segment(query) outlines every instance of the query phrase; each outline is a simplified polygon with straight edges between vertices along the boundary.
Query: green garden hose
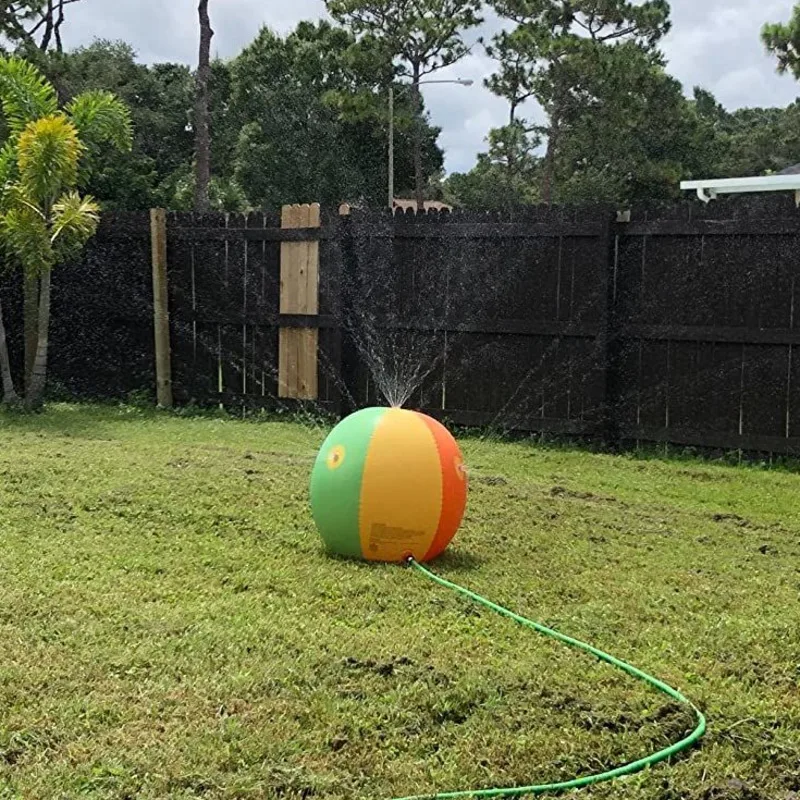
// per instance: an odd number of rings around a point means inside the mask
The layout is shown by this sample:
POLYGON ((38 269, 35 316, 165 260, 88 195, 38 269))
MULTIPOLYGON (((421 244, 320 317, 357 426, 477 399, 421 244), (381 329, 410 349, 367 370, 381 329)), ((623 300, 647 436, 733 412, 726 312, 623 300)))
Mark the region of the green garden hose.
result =
POLYGON ((596 657, 649 684, 679 703, 691 707, 698 722, 692 733, 682 740, 652 755, 608 771, 564 782, 508 788, 460 791, 422 795, 400 798, 395 800, 450 800, 454 798, 490 798, 548 794, 583 788, 633 774, 670 758, 689 748, 702 738, 706 729, 705 717, 698 708, 679 692, 666 684, 631 665, 594 647, 527 619, 473 592, 434 574, 410 557, 408 563, 419 572, 441 586, 452 590, 496 612, 538 632, 596 657))

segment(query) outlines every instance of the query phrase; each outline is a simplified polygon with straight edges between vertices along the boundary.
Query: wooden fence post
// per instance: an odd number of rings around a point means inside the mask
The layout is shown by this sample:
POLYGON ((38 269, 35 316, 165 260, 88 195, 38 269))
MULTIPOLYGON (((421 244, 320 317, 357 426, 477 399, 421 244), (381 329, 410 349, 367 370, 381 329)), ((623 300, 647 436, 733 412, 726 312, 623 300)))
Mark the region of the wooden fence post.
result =
POLYGON ((603 329, 602 337, 603 351, 602 359, 603 377, 603 393, 604 403, 602 425, 602 434, 607 446, 616 447, 620 442, 619 422, 620 404, 619 379, 621 344, 617 314, 617 274, 619 254, 619 237, 630 214, 613 217, 610 213, 604 224, 601 244, 603 277, 602 290, 604 294, 603 329))
POLYGON ((167 265, 167 236, 166 213, 165 209, 151 209, 151 234, 154 320, 157 397, 158 407, 171 408, 173 403, 171 368, 171 349, 169 323, 167 265))
MULTIPOLYGON (((319 332, 317 328, 281 326, 279 333, 279 361, 278 394, 281 399, 318 400, 318 354, 319 332)), ((300 241, 296 242, 281 242, 280 314, 291 315, 318 316, 319 311, 319 241, 300 241)), ((320 204, 283 206, 282 211, 282 229, 320 228, 320 204)))

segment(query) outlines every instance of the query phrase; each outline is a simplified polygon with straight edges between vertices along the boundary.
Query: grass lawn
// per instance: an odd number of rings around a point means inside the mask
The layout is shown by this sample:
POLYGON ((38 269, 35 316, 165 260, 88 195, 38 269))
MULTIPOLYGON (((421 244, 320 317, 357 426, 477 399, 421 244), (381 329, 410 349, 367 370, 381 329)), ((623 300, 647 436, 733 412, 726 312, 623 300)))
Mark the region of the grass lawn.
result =
MULTIPOLYGON (((405 568, 340 562, 323 554, 308 511, 306 480, 325 431, 311 425, 177 418, 128 409, 57 406, 36 418, 0 417, 0 798, 317 798, 349 800, 567 779, 641 757, 689 733, 693 717, 659 694, 608 667, 474 606, 405 568)), ((579 797, 646 800, 797 800, 800 779, 800 475, 776 470, 595 454, 473 439, 462 442, 472 479, 468 517, 450 552, 434 569, 534 619, 590 642, 664 679, 702 706, 711 730, 699 749, 633 778, 579 793, 579 797)))

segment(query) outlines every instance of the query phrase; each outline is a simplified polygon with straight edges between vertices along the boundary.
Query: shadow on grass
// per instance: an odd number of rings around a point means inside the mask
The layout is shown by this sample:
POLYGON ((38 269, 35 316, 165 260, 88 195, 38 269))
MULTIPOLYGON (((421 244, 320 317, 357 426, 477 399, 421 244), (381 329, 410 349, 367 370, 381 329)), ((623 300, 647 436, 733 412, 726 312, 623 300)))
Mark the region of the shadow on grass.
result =
POLYGON ((451 573, 469 573, 477 571, 484 565, 485 560, 471 552, 457 548, 455 549, 449 549, 436 559, 425 565, 431 568, 432 571, 439 569, 446 570, 451 573))
MULTIPOLYGON (((462 549, 448 549, 441 556, 423 565, 434 572, 441 570, 449 573, 464 574, 479 570, 485 562, 482 558, 462 549)), ((405 567, 405 565, 370 561, 350 556, 345 556, 323 550, 326 558, 335 563, 368 570, 373 569, 377 566, 390 567, 405 567)))
POLYGON ((42 411, 29 412, 7 409, 0 410, 0 431, 4 428, 38 434, 49 434, 69 437, 99 439, 106 438, 111 434, 108 426, 115 426, 123 422, 137 422, 157 419, 162 412, 121 405, 97 405, 63 404, 48 404, 42 411))
POLYGON ((201 421, 232 421, 254 423, 290 423, 311 429, 322 427, 326 424, 323 418, 297 413, 264 411, 243 417, 228 409, 189 406, 166 410, 150 406, 108 401, 103 403, 59 402, 48 403, 42 410, 34 412, 0 407, 0 430, 6 429, 43 435, 47 434, 66 437, 84 438, 93 440, 114 438, 114 429, 124 423, 160 422, 172 420, 201 421))

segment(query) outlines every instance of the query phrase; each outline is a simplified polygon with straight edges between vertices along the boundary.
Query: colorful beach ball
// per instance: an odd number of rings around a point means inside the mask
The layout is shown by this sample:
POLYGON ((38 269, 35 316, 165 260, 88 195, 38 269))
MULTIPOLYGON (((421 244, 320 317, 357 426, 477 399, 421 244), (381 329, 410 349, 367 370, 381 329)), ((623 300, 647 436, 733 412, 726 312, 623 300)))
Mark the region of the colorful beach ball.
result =
POLYGON ((311 480, 311 503, 314 520, 328 550, 339 555, 373 561, 400 562, 411 556, 420 563, 435 558, 446 549, 461 524, 467 497, 467 478, 461 453, 455 440, 443 425, 422 413, 395 408, 370 408, 352 414, 337 425, 326 439, 317 457, 311 480))

